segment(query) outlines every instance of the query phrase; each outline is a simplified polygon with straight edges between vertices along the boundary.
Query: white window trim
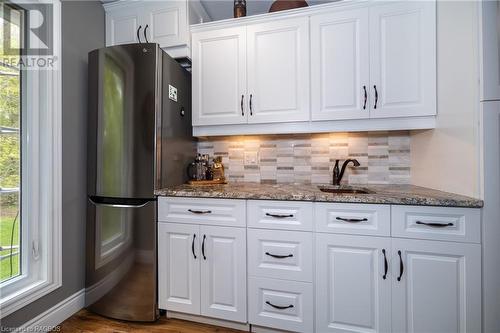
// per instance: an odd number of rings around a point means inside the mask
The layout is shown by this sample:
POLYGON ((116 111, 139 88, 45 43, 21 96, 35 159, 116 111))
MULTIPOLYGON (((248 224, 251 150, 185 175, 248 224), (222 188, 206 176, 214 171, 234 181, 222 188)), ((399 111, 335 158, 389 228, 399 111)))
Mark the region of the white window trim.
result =
POLYGON ((23 137, 25 147, 22 158, 31 162, 23 167, 22 210, 22 218, 27 219, 27 223, 22 222, 22 254, 30 259, 22 261, 22 275, 0 284, 0 318, 4 317, 62 286, 62 188, 62 139, 61 46, 61 0, 36 0, 24 1, 12 1, 19 4, 36 2, 53 4, 53 49, 58 69, 50 70, 30 71, 26 79, 30 87, 29 98, 23 101, 23 113, 28 108, 30 114, 23 125, 23 131, 28 134, 23 137))

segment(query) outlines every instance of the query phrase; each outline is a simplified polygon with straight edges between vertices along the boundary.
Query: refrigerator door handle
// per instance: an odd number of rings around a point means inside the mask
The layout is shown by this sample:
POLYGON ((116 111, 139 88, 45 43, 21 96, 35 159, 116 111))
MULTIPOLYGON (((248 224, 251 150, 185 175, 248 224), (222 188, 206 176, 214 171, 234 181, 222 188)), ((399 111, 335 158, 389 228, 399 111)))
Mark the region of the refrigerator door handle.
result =
POLYGON ((130 204, 126 203, 120 203, 104 202, 106 201, 101 202, 95 201, 95 198, 89 197, 89 201, 96 206, 102 206, 118 208, 141 208, 147 205, 152 200, 141 200, 137 203, 130 204))

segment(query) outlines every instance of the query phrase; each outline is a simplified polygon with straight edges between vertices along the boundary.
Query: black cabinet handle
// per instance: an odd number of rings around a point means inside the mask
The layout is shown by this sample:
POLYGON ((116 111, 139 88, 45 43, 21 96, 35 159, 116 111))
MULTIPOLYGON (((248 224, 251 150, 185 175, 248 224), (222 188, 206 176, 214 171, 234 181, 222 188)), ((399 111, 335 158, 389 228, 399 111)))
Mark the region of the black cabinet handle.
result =
POLYGON ((292 308, 295 306, 291 304, 287 306, 278 306, 273 304, 268 301, 265 302, 265 303, 277 309, 283 310, 285 309, 292 308))
POLYGON ((194 259, 197 259, 197 257, 195 253, 194 247, 195 243, 196 234, 193 234, 192 247, 192 252, 194 259))
POLYGON ((404 267, 402 257, 401 252, 402 251, 398 250, 398 253, 400 261, 400 274, 398 278, 397 277, 397 281, 401 281, 402 276, 404 271, 404 267))
POLYGON ((336 217, 336 220, 340 220, 346 222, 353 223, 357 223, 367 221, 369 220, 367 218, 355 219, 348 218, 336 217))
POLYGON ((253 95, 251 94, 250 93, 249 105, 250 111, 250 115, 253 115, 252 100, 253 95))
POLYGON ((293 254, 283 255, 275 255, 268 252, 265 252, 266 255, 276 258, 281 259, 291 257, 293 257, 293 254))
POLYGON ((148 28, 148 23, 145 27, 143 32, 146 43, 149 43, 149 41, 148 41, 146 33, 148 28))
POLYGON ((385 280, 387 276, 388 268, 388 263, 386 255, 386 250, 384 249, 382 249, 382 251, 384 258, 384 272, 383 279, 385 280))
POLYGON ((203 259, 206 260, 205 251, 205 245, 206 235, 203 235, 202 250, 203 259))
POLYGON ((419 225, 424 225, 434 227, 442 228, 443 227, 452 226, 455 224, 451 223, 430 223, 418 221, 414 222, 419 225))
POLYGON ((289 214, 285 215, 277 214, 267 213, 264 215, 276 218, 290 218, 294 216, 293 214, 289 214))
POLYGON ((375 95, 375 100, 374 109, 378 108, 377 107, 378 99, 378 93, 376 85, 374 85, 375 95))
POLYGON ((244 95, 241 95, 241 115, 244 116, 244 95))
POLYGON ((136 33, 137 35, 138 42, 141 43, 140 35, 140 31, 142 27, 141 24, 138 28, 136 33))
POLYGON ((189 212, 196 214, 209 214, 212 212, 209 210, 204 211, 194 210, 188 209, 189 212))
POLYGON ((364 94, 364 99, 363 110, 367 109, 366 108, 367 98, 367 93, 366 86, 363 86, 364 94))

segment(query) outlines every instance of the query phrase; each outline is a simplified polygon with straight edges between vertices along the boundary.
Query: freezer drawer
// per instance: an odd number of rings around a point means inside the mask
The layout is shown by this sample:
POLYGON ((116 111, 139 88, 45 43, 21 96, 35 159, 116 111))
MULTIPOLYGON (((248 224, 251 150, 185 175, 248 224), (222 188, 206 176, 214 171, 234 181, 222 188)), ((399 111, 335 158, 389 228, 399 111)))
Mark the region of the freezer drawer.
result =
POLYGON ((157 301, 156 278, 157 274, 156 259, 156 201, 147 201, 139 204, 127 202, 122 204, 94 202, 89 199, 88 206, 86 246, 86 304, 89 309, 99 314, 117 319, 139 321, 153 321, 157 319, 157 301))

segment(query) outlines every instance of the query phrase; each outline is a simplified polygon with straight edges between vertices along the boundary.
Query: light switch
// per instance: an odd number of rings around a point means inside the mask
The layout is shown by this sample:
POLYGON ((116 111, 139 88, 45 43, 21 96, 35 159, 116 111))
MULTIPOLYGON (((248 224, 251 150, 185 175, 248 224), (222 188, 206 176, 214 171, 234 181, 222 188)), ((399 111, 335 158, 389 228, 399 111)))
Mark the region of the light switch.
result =
POLYGON ((247 165, 254 165, 258 164, 258 152, 256 151, 249 151, 244 153, 244 164, 247 165))

